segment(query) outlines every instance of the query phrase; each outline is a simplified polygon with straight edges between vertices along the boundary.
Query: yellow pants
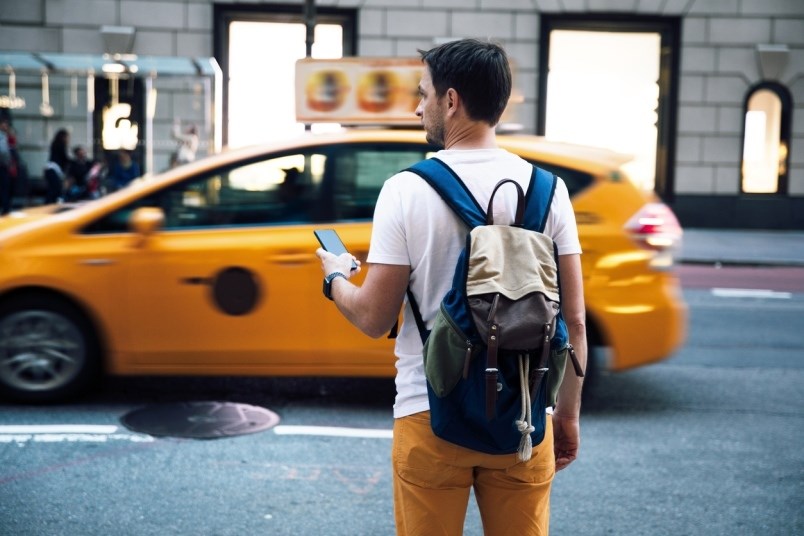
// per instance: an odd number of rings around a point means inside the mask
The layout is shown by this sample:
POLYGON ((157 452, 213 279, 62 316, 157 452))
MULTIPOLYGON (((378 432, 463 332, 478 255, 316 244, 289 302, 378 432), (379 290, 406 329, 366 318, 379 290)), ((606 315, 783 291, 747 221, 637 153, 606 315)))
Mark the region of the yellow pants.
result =
POLYGON ((552 425, 548 415, 544 441, 533 448, 531 460, 519 463, 515 455, 491 455, 464 448, 438 438, 431 432, 429 411, 395 419, 392 452, 395 513, 398 536, 450 536, 462 534, 470 491, 473 486, 486 536, 516 536, 547 535, 549 527, 549 500, 551 485, 555 472, 552 425))

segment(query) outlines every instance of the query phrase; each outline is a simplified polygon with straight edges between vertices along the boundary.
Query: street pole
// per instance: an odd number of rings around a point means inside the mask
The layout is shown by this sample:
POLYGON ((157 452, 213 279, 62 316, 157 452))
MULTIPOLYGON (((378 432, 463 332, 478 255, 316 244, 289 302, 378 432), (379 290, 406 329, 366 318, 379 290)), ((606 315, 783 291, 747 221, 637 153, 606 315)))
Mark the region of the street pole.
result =
MULTIPOLYGON (((315 0, 305 0, 304 11, 304 20, 306 28, 306 58, 312 58, 312 48, 314 43, 315 33, 315 0)), ((310 123, 305 123, 305 131, 309 131, 311 127, 310 123)))

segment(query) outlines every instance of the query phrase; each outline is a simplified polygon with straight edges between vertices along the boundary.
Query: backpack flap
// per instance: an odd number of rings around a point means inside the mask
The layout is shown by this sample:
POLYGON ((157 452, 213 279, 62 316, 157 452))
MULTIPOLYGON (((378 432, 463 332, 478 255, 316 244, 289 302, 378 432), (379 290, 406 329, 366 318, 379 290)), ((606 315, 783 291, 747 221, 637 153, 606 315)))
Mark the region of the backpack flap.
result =
POLYGON ((510 350, 530 350, 541 348, 543 340, 543 331, 534 327, 550 324, 550 338, 555 332, 555 319, 559 311, 558 271, 553 254, 552 240, 545 235, 516 227, 492 225, 475 228, 471 233, 470 250, 466 283, 466 293, 476 328, 483 341, 488 340, 488 329, 492 305, 496 300, 495 321, 499 326, 500 348, 510 350))

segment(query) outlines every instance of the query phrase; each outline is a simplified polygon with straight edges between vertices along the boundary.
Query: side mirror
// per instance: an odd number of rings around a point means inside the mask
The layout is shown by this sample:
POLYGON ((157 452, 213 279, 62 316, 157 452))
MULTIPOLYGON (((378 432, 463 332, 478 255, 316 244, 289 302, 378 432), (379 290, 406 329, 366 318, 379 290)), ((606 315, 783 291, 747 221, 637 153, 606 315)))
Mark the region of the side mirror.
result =
POLYGON ((135 210, 132 214, 129 220, 129 226, 140 238, 143 241, 158 231, 163 227, 165 218, 164 213, 161 209, 153 207, 142 207, 135 210))

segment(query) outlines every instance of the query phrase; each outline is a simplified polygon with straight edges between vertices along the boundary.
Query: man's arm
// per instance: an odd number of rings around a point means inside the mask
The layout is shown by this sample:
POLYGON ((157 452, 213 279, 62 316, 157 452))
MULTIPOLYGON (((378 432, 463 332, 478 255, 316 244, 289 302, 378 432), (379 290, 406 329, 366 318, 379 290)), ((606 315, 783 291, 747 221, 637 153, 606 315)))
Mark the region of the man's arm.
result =
POLYGON ((322 270, 325 276, 334 272, 343 273, 347 278, 338 277, 332 281, 331 294, 337 307, 350 322, 370 337, 378 338, 388 333, 396 323, 409 281, 410 267, 406 265, 372 264, 367 274, 362 286, 358 287, 346 279, 361 269, 351 272, 351 263, 354 257, 347 253, 337 256, 319 248, 316 253, 322 262, 322 270))
MULTIPOLYGON (((554 445, 557 471, 566 467, 576 458, 580 441, 579 418, 583 379, 577 376, 571 363, 568 358, 564 378, 559 390, 556 409, 553 415, 554 445)), ((570 255, 559 255, 559 270, 561 285, 562 313, 568 328, 570 342, 583 369, 586 369, 587 351, 582 273, 579 253, 570 255)))

